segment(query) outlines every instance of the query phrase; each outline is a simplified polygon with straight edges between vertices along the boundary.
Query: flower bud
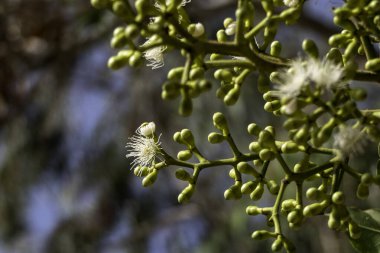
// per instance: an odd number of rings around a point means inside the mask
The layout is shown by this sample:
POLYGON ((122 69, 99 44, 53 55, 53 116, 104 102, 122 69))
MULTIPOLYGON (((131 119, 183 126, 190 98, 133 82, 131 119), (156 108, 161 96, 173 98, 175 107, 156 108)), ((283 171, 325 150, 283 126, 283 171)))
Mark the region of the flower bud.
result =
POLYGON ((142 182, 142 185, 145 187, 152 185, 156 180, 157 179, 158 171, 155 169, 145 177, 142 182))
POLYGON ((301 222, 303 218, 303 216, 300 210, 295 210, 291 211, 287 216, 287 219, 289 223, 292 223, 297 224, 301 222))
POLYGON ((186 161, 189 160, 192 156, 192 152, 189 150, 183 150, 179 152, 178 151, 177 158, 182 161, 186 161))
POLYGON ((186 170, 182 169, 178 169, 177 171, 176 169, 175 175, 177 179, 184 181, 188 181, 192 178, 191 176, 186 170))
POLYGON ((91 4, 94 8, 98 9, 102 9, 107 8, 108 4, 109 4, 109 0, 91 0, 91 4))
POLYGON ((280 42, 278 41, 274 41, 271 43, 270 50, 270 55, 277 57, 280 55, 282 47, 280 42))
POLYGON ((363 173, 365 174, 362 174, 361 179, 360 179, 362 184, 367 185, 367 186, 371 184, 373 181, 373 176, 372 178, 371 174, 367 173, 363 173))
POLYGON ((267 183, 267 187, 270 193, 275 194, 273 195, 277 195, 279 191, 280 187, 274 180, 269 180, 267 183))
POLYGON ((258 142, 251 142, 249 146, 249 149, 251 152, 258 153, 260 152, 262 148, 259 144, 258 142))
POLYGON ((305 52, 311 57, 314 58, 318 58, 319 56, 318 48, 317 47, 314 41, 307 39, 305 39, 302 44, 302 47, 305 52))
POLYGON ((340 205, 344 203, 344 201, 345 197, 343 192, 339 191, 335 192, 332 196, 332 201, 335 205, 336 204, 340 205))
POLYGON ((368 185, 362 183, 361 182, 358 186, 356 193, 357 197, 360 199, 366 199, 369 195, 369 189, 368 185))
POLYGON ((224 197, 226 200, 235 199, 240 199, 242 196, 242 194, 240 190, 241 184, 241 182, 236 182, 235 185, 232 186, 224 192, 224 197))
POLYGON ((255 190, 250 194, 250 198, 253 200, 258 200, 262 197, 264 190, 263 184, 261 181, 257 186, 255 190))
POLYGON ((259 240, 266 239, 267 239, 274 236, 274 234, 268 231, 264 230, 259 230, 252 233, 252 238, 255 239, 259 240))
POLYGON ((247 129, 249 134, 252 135, 257 136, 259 135, 261 130, 262 130, 261 127, 260 127, 256 124, 254 123, 252 123, 248 125, 247 129))
POLYGON ((272 151, 268 149, 263 149, 259 152, 259 156, 261 160, 266 161, 270 161, 274 159, 275 157, 275 153, 272 151))
POLYGON ((213 123, 215 127, 224 132, 227 132, 228 134, 228 129, 227 122, 224 115, 222 113, 218 112, 213 114, 213 123))
POLYGON ((294 142, 290 141, 288 141, 284 143, 281 146, 281 151, 284 153, 295 153, 299 151, 299 145, 294 142))
POLYGON ((272 243, 271 248, 273 252, 275 252, 280 251, 283 245, 282 237, 280 236, 278 236, 276 240, 272 243))
POLYGON ((261 214, 260 208, 256 206, 248 206, 246 209, 246 214, 249 215, 254 215, 252 216, 256 215, 261 214))
POLYGON ((296 207, 297 203, 295 199, 286 199, 288 200, 284 200, 281 205, 281 209, 286 212, 288 212, 292 210, 296 207))
POLYGON ((188 129, 184 129, 180 132, 181 136, 181 139, 190 146, 194 147, 194 138, 192 132, 188 129))
POLYGON ((244 194, 250 194, 257 186, 258 182, 256 181, 249 181, 245 183, 244 183, 241 188, 241 192, 244 194))
POLYGON ((307 217, 313 216, 317 215, 321 213, 324 207, 321 203, 314 203, 309 205, 305 207, 304 207, 303 211, 303 215, 307 217))
POLYGON ((221 142, 225 140, 225 137, 221 134, 214 132, 213 132, 208 135, 208 141, 212 144, 220 143, 221 142))
POLYGON ((181 203, 185 203, 189 201, 194 191, 194 185, 190 184, 179 194, 178 198, 178 202, 181 203))
POLYGON ((351 221, 349 224, 349 234, 352 239, 359 239, 361 235, 361 230, 359 226, 355 223, 351 221))

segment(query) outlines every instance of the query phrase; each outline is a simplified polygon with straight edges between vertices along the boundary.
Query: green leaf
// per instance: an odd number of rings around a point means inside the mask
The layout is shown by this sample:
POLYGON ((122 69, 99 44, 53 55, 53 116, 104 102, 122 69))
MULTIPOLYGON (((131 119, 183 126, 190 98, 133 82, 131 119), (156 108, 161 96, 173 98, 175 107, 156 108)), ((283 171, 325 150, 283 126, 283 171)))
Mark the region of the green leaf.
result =
POLYGON ((380 252, 380 209, 370 209, 363 211, 357 208, 348 208, 351 217, 353 221, 355 221, 361 230, 361 234, 360 238, 356 239, 349 238, 352 246, 357 252, 364 253, 376 253, 380 252))

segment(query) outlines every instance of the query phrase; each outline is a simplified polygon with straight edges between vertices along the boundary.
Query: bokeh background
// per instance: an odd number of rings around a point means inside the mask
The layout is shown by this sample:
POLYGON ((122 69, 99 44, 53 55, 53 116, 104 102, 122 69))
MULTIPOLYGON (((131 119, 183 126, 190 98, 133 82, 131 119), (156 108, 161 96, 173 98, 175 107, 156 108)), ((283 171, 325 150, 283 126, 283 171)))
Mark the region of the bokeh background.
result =
MULTIPOLYGON (((177 196, 185 185, 174 179, 174 168, 160 174, 157 183, 149 188, 142 188, 140 178, 136 178, 130 170, 130 160, 125 158, 125 143, 143 121, 156 121, 157 132, 162 132, 162 144, 173 156, 181 147, 170 140, 174 132, 186 127, 193 131, 202 150, 211 159, 230 155, 227 146, 207 144, 207 135, 213 129, 211 118, 215 111, 224 111, 232 125, 232 133, 242 150, 247 150, 249 139, 245 131, 246 125, 253 121, 263 125, 278 125, 281 121, 264 112, 262 98, 255 88, 255 76, 251 77, 243 88, 242 97, 236 105, 226 108, 215 96, 216 82, 213 91, 196 99, 193 115, 184 119, 176 113, 178 101, 163 102, 160 97, 161 87, 169 68, 183 64, 183 59, 175 53, 165 57, 165 67, 154 71, 146 67, 113 71, 106 68, 107 59, 115 53, 108 45, 113 29, 122 24, 110 12, 93 9, 88 1, 58 0, 1 0, 0 5, 0 253, 186 253, 269 252, 269 241, 253 241, 250 237, 251 231, 267 227, 262 217, 247 217, 245 207, 251 203, 247 198, 241 201, 224 201, 223 192, 233 182, 228 177, 229 168, 219 168, 203 173, 192 201, 184 206, 177 203, 177 196)), ((327 52, 327 37, 337 31, 332 25, 331 11, 340 1, 308 0, 300 24, 280 29, 279 40, 286 42, 284 56, 297 58, 303 38, 313 38, 320 46, 321 52, 327 52)), ((353 252, 344 235, 329 231, 326 217, 318 217, 308 221, 300 231, 288 231, 300 252, 353 252)), ((211 38, 222 25, 223 18, 234 15, 235 1, 223 0, 193 1, 185 7, 194 22, 203 21, 211 38)), ((363 156, 359 165, 366 169, 373 169, 373 161, 363 156)), ((358 204, 363 208, 373 205, 380 196, 375 192, 369 201, 358 204)), ((261 206, 273 205, 273 197, 266 195, 260 202, 261 206)), ((350 192, 355 193, 349 180, 345 187, 350 192)), ((368 156, 375 157, 376 151, 369 149, 368 156)), ((374 105, 376 97, 370 98, 374 105)))

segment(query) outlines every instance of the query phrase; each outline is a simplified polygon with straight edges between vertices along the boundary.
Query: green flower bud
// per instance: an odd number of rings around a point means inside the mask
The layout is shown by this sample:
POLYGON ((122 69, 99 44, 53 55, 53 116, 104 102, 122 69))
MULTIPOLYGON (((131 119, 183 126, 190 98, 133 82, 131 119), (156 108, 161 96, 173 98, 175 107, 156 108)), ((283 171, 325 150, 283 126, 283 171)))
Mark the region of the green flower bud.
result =
POLYGON ((343 192, 339 191, 337 192, 335 192, 332 196, 332 202, 335 204, 340 205, 344 203, 344 201, 345 197, 343 192))
POLYGON ((94 8, 98 9, 102 9, 107 8, 108 4, 109 4, 109 0, 91 0, 91 4, 94 8))
POLYGON ((181 136, 181 132, 176 132, 173 136, 173 140, 178 143, 183 144, 184 144, 184 143, 181 136))
POLYGON ((181 132, 181 139, 190 146, 194 147, 195 146, 193 134, 192 134, 191 130, 187 129, 183 129, 181 132))
POLYGON ((204 75, 204 69, 200 67, 194 67, 196 68, 192 68, 190 72, 190 79, 193 79, 191 80, 202 78, 204 75))
POLYGON ((274 180, 269 180, 267 183, 267 187, 270 193, 275 194, 273 195, 277 195, 279 191, 280 187, 274 180))
POLYGON ((232 77, 233 77, 232 73, 228 70, 224 69, 217 69, 219 70, 215 71, 214 75, 215 79, 226 82, 228 83, 232 81, 232 77))
POLYGON ((213 119, 213 123, 215 127, 224 132, 227 132, 228 134, 228 129, 227 122, 223 114, 219 112, 215 113, 214 112, 213 119))
POLYGON ((200 91, 205 92, 205 91, 209 91, 212 87, 212 83, 209 81, 204 79, 202 80, 201 80, 197 83, 199 87, 200 91))
POLYGON ((261 160, 266 161, 270 161, 274 159, 275 157, 275 153, 272 151, 268 149, 263 149, 259 152, 259 156, 261 160))
POLYGON ((249 149, 251 152, 258 153, 260 152, 262 148, 259 144, 258 142, 251 142, 249 146, 249 149))
POLYGON ((356 193, 357 197, 360 199, 366 199, 369 195, 369 188, 367 184, 360 183, 358 186, 356 193))
POLYGON ((236 180, 236 173, 234 168, 230 169, 229 173, 229 177, 235 180, 236 180))
POLYGON ((270 231, 263 230, 259 230, 252 233, 252 238, 255 239, 260 240, 267 239, 271 237, 274 237, 274 233, 268 232, 270 231))
POLYGON ((281 151, 284 153, 295 153, 299 151, 299 145, 294 142, 290 141, 289 141, 285 142, 285 143, 281 145, 281 151))
POLYGON ((264 191, 264 187, 262 182, 260 182, 255 189, 250 195, 250 198, 253 200, 259 200, 262 196, 264 191))
POLYGON ((258 182, 256 181, 249 181, 245 183, 244 183, 241 188, 241 192, 244 194, 250 194, 257 186, 258 182))
POLYGON ((282 47, 280 42, 278 41, 274 41, 271 43, 270 50, 270 55, 277 57, 280 56, 281 51, 282 47))
POLYGON ((178 151, 177 158, 180 160, 185 161, 189 160, 192 156, 192 152, 189 150, 183 150, 179 152, 178 151))
POLYGON ((232 186, 224 192, 224 197, 226 200, 235 199, 240 199, 242 196, 242 194, 240 190, 241 184, 240 182, 232 186))
POLYGON ((195 190, 194 185, 190 184, 179 194, 178 198, 178 202, 181 203, 185 203, 189 201, 194 191, 195 190))
POLYGON ((128 42, 128 38, 126 37, 124 33, 119 33, 121 34, 118 34, 111 39, 111 47, 115 49, 121 48, 125 46, 128 42))
POLYGON ((183 181, 188 181, 192 178, 191 176, 186 170, 182 169, 178 169, 177 171, 176 169, 175 176, 176 178, 183 181))
POLYGON ((361 180, 360 178, 362 184, 366 185, 370 185, 373 181, 373 179, 372 175, 368 173, 364 173, 363 175, 362 173, 361 180))
POLYGON ((109 59, 107 64, 109 69, 115 70, 119 69, 124 66, 128 63, 128 58, 119 56, 114 56, 110 58, 109 59))
POLYGON ((280 251, 283 245, 282 237, 280 236, 278 236, 276 240, 272 243, 271 248, 273 252, 275 252, 280 251))
POLYGON ((246 209, 246 214, 249 215, 254 215, 252 216, 256 215, 261 214, 260 208, 256 206, 248 206, 246 209))
POLYGON ((138 51, 135 51, 133 55, 130 57, 128 62, 131 67, 136 67, 142 63, 142 53, 138 51))
POLYGON ((125 29, 125 35, 130 39, 132 39, 136 37, 139 33, 139 29, 137 25, 135 24, 132 24, 128 25, 125 29))
POLYGON ((282 202, 281 207, 282 211, 288 212, 292 210, 296 207, 297 203, 295 199, 287 199, 282 202))
POLYGON ((225 30, 219 30, 216 35, 218 43, 219 42, 226 42, 227 40, 227 36, 225 32, 225 30))
POLYGON ((301 145, 306 143, 308 140, 310 136, 309 130, 308 126, 304 126, 298 131, 297 131, 293 137, 293 139, 296 143, 301 144, 301 145))
POLYGON ((124 2, 120 1, 117 1, 112 4, 112 9, 115 14, 120 17, 128 17, 131 13, 130 14, 130 9, 128 7, 124 2))
POLYGON ((145 177, 142 182, 142 185, 145 187, 152 185, 156 180, 157 179, 158 171, 155 169, 145 177))
POLYGON ((359 239, 361 235, 361 230, 359 226, 355 223, 354 222, 350 222, 349 225, 349 234, 352 239, 359 239))
POLYGON ((253 161, 254 166, 260 167, 259 166, 263 165, 263 161, 259 159, 257 159, 253 161))
POLYGON ((338 65, 343 65, 343 60, 342 55, 339 49, 337 48, 332 48, 328 53, 326 56, 327 60, 328 60, 338 65))
POLYGON ((278 100, 273 100, 275 101, 267 102, 266 102, 264 106, 264 110, 268 111, 269 112, 273 112, 280 109, 281 107, 281 102, 278 100))
POLYGON ((192 102, 191 98, 187 95, 183 96, 182 96, 178 112, 179 112, 180 115, 184 116, 188 116, 192 113, 193 105, 192 107, 192 102))
POLYGON ((259 133, 258 142, 261 147, 269 148, 274 149, 276 149, 275 142, 273 135, 271 132, 265 129, 259 133))
POLYGON ((347 30, 351 31, 355 31, 355 27, 354 24, 346 19, 342 19, 341 17, 337 16, 335 16, 333 20, 335 24, 347 30))
POLYGON ((317 47, 314 41, 307 39, 305 39, 302 44, 302 47, 305 52, 311 57, 314 58, 318 58, 319 56, 318 48, 317 47))
POLYGON ((225 137, 221 134, 214 132, 213 132, 208 135, 208 141, 213 144, 219 143, 225 140, 225 137))
POLYGON ((235 85, 235 87, 229 91, 223 99, 224 103, 227 105, 234 105, 237 101, 240 95, 240 87, 237 85, 235 85))
POLYGON ((249 134, 252 135, 257 136, 259 135, 261 130, 262 130, 261 127, 260 127, 256 124, 254 123, 252 123, 248 125, 247 129, 249 134))
POLYGON ((227 28, 230 24, 234 22, 234 19, 233 19, 229 17, 227 18, 225 18, 223 22, 224 29, 225 28, 227 28))
POLYGON ((303 215, 307 217, 314 216, 320 214, 322 211, 324 206, 320 203, 314 203, 309 205, 305 207, 304 207, 303 211, 303 215))
POLYGON ((239 162, 237 166, 237 170, 241 173, 245 174, 249 174, 253 172, 251 171, 254 171, 254 168, 249 165, 248 163, 244 162, 239 162))
POLYGON ((340 221, 333 217, 334 216, 330 214, 328 221, 328 227, 333 230, 338 230, 340 227, 340 221))
POLYGON ((149 168, 144 166, 145 167, 137 166, 134 169, 134 175, 135 175, 139 177, 146 177, 149 173, 149 168))
POLYGON ((295 210, 293 211, 292 211, 287 215, 287 219, 289 223, 297 224, 301 222, 303 218, 303 216, 300 210, 295 210))
POLYGON ((183 71, 184 68, 182 67, 172 68, 168 73, 167 76, 168 79, 173 80, 180 79, 182 75, 183 71))
POLYGON ((305 118, 288 118, 284 123, 284 128, 288 130, 297 129, 299 128, 306 123, 307 119, 305 118))
POLYGON ((276 72, 272 72, 269 77, 270 81, 274 83, 281 84, 281 80, 282 81, 280 77, 280 73, 275 71, 276 72))
POLYGON ((311 200, 315 200, 319 198, 320 194, 320 193, 317 188, 313 187, 309 188, 306 192, 306 197, 311 200))

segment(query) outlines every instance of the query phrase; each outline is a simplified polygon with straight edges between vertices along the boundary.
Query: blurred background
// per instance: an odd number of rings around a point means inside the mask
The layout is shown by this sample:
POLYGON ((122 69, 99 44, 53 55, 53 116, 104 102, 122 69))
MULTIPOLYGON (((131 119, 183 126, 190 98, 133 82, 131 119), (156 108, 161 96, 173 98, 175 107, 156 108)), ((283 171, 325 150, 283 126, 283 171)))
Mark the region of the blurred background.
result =
MULTIPOLYGON (((232 133, 242 150, 248 150, 249 138, 245 131, 246 125, 254 121, 262 125, 277 125, 282 122, 263 111, 263 100, 254 87, 256 80, 254 76, 244 86, 241 99, 236 105, 226 108, 215 96, 216 82, 212 91, 196 99, 192 116, 184 119, 177 114, 178 101, 161 101, 161 86, 169 68, 183 64, 183 60, 178 54, 169 54, 165 59, 165 67, 155 70, 145 67, 137 69, 123 69, 115 72, 107 69, 106 64, 109 57, 116 53, 110 49, 109 42, 114 28, 122 24, 109 11, 100 11, 91 7, 89 1, 57 0, 1 0, 0 5, 0 253, 143 253, 269 252, 271 241, 253 241, 249 235, 255 230, 267 227, 262 217, 247 217, 245 207, 252 203, 246 198, 241 201, 224 201, 223 191, 234 182, 228 177, 229 168, 220 168, 202 173, 198 187, 190 204, 182 205, 177 204, 177 195, 186 186, 174 178, 174 167, 161 173, 155 185, 149 188, 142 188, 141 181, 130 170, 130 160, 125 158, 125 143, 143 121, 155 121, 158 132, 162 132, 163 147, 174 156, 181 148, 170 140, 174 132, 186 127, 194 131, 197 142, 208 158, 214 159, 230 155, 227 146, 207 144, 207 135, 213 129, 211 115, 217 111, 225 112, 232 126, 232 133)), ((337 31, 331 25, 330 9, 340 1, 308 0, 300 24, 279 31, 279 40, 288 42, 284 56, 297 57, 303 38, 310 38, 319 43, 322 53, 327 51, 327 37, 337 31)), ((290 238, 295 242, 300 252, 352 252, 345 235, 329 231, 326 217, 309 219, 300 231, 289 231, 290 238)), ((223 19, 234 14, 235 1, 223 0, 193 1, 186 6, 193 22, 203 21, 211 38, 221 28, 223 19)), ((267 194, 260 202, 261 206, 273 205, 273 198, 267 194)), ((360 202, 362 207, 370 206, 380 196, 376 192, 368 202, 360 202)), ((373 166, 370 159, 360 166, 373 166)), ((348 184, 344 187, 354 193, 352 185, 348 184)))

